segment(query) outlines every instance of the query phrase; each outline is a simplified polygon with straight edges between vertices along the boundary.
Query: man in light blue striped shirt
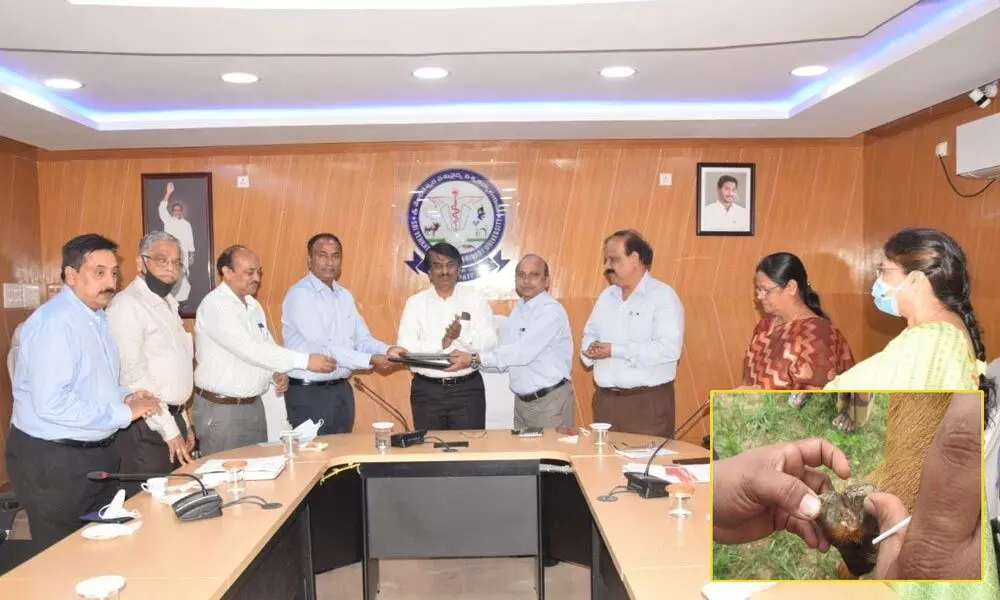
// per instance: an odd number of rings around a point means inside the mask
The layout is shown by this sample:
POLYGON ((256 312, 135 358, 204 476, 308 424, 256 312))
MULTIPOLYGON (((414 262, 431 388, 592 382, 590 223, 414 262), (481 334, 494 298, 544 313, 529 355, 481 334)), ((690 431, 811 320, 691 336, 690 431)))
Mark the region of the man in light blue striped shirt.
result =
POLYGON ((596 388, 593 404, 595 422, 608 422, 615 430, 666 437, 674 433, 675 406, 673 382, 681 352, 684 324, 684 308, 672 287, 650 276, 654 250, 635 230, 623 230, 608 236, 604 246, 605 274, 612 284, 601 293, 584 328, 581 357, 584 365, 593 367, 596 388))
MULTIPOLYGON (((539 256, 530 254, 522 258, 515 270, 515 288, 521 299, 515 306, 509 317, 498 347, 481 355, 479 364, 483 367, 509 371, 511 392, 515 393, 514 428, 534 427, 570 427, 574 424, 575 402, 570 376, 573 348, 569 319, 564 307, 549 294, 550 276, 548 264, 539 256)), ((447 370, 454 371, 469 367, 475 361, 472 354, 457 350, 451 353, 452 366, 447 370)))
POLYGON ((119 358, 104 309, 115 293, 119 273, 115 242, 96 234, 85 234, 68 241, 62 248, 62 279, 66 284, 60 292, 35 311, 23 325, 13 381, 14 404, 6 459, 13 487, 28 515, 33 539, 44 549, 82 526, 79 517, 107 505, 116 491, 115 486, 86 480, 89 471, 116 471, 120 460, 113 442, 119 430, 138 418, 160 412, 159 399, 144 390, 134 392, 119 384, 119 358))
POLYGON ((398 358, 402 350, 375 339, 371 334, 364 319, 359 312, 352 294, 337 282, 341 276, 343 249, 339 238, 329 232, 313 235, 307 244, 307 264, 311 272, 290 287, 282 305, 282 333, 285 347, 291 350, 322 354, 333 357, 338 367, 331 373, 319 373, 303 370, 294 370, 289 373, 289 385, 284 397, 289 421, 293 428, 309 419, 317 423, 323 419, 319 434, 348 433, 353 429, 355 411, 354 394, 348 380, 353 370, 377 369, 385 372, 392 368, 389 357, 398 358))

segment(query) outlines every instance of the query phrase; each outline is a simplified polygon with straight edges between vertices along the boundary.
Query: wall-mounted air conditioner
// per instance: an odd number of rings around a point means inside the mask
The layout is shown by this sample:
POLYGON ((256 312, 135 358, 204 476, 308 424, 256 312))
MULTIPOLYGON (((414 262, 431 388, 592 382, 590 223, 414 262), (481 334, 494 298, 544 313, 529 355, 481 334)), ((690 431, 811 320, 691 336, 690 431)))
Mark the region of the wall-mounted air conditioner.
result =
POLYGON ((956 132, 956 171, 958 175, 979 178, 992 178, 1000 176, 1000 113, 958 126, 956 132))

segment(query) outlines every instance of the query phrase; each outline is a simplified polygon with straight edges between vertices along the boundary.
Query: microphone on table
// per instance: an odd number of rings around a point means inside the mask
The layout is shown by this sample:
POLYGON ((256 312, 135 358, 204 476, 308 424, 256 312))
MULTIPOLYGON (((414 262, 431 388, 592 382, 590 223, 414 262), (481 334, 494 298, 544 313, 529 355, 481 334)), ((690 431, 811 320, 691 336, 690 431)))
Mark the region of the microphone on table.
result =
POLYGON ((406 420, 402 413, 368 386, 361 381, 358 377, 352 377, 355 387, 362 391, 378 405, 400 421, 405 430, 404 432, 391 434, 390 439, 391 446, 401 448, 424 443, 427 430, 412 430, 406 420))
POLYGON ((183 497, 171 504, 177 517, 182 521, 195 521, 218 517, 222 516, 222 500, 216 491, 207 489, 201 479, 189 473, 111 473, 104 471, 94 471, 87 474, 87 480, 98 482, 118 481, 127 482, 143 482, 150 478, 163 477, 183 477, 192 479, 199 484, 201 491, 194 492, 183 497))
POLYGON ((628 490, 633 491, 643 498, 654 498, 663 497, 667 495, 665 482, 660 478, 648 474, 659 451, 668 443, 687 431, 687 427, 695 422, 695 418, 699 417, 704 408, 710 404, 710 399, 699 405, 691 416, 679 427, 675 427, 674 431, 653 451, 643 473, 625 473, 628 490))

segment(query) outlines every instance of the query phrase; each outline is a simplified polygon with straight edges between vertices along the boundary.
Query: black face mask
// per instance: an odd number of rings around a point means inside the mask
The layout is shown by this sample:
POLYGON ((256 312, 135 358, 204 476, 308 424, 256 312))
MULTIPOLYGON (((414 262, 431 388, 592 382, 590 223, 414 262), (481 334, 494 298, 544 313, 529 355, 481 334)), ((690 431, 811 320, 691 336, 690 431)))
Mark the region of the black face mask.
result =
POLYGON ((170 293, 174 286, 174 284, 168 283, 158 278, 150 272, 147 266, 143 276, 144 280, 151 291, 158 296, 162 298, 166 297, 170 293))

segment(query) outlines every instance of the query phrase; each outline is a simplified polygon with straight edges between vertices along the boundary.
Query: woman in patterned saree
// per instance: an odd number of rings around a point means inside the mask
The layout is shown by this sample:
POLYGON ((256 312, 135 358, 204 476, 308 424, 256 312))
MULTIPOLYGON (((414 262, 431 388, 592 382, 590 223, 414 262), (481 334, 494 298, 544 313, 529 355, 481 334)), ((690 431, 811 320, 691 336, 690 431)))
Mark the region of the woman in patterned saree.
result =
MULTIPOLYGON (((877 269, 877 276, 872 293, 876 307, 885 313, 906 319, 906 328, 880 351, 837 377, 826 386, 826 390, 975 390, 985 383, 985 352, 979 324, 971 303, 971 291, 965 253, 949 235, 933 229, 905 229, 892 236, 884 245, 884 257, 877 269)), ((833 426, 843 431, 849 431, 866 423, 869 411, 867 395, 856 394, 848 401, 840 400, 833 426)))
MULTIPOLYGON (((820 389, 835 377, 853 365, 854 359, 846 339, 821 308, 819 296, 809 285, 805 268, 801 260, 792 253, 782 252, 765 256, 757 266, 755 274, 755 297, 764 315, 755 328, 745 356, 742 383, 743 388, 790 390, 820 389)), ((789 402, 796 406, 801 403, 801 395, 792 395, 789 402)))

